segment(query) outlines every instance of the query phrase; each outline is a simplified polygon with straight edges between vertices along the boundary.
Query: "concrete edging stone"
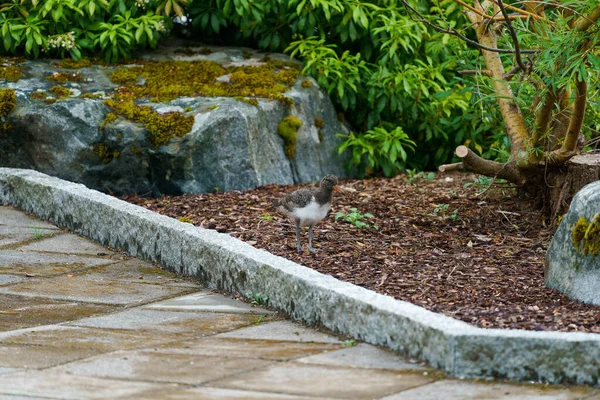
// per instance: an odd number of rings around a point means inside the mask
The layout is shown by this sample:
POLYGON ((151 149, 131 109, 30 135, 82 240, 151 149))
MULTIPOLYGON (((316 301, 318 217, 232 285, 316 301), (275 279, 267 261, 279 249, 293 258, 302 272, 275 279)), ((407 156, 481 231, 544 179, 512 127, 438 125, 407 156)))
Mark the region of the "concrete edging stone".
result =
POLYGON ((573 383, 600 386, 600 335, 589 333, 539 332, 514 330, 482 329, 468 324, 336 279, 249 245, 228 235, 192 226, 76 184, 30 170, 0 168, 0 203, 13 205, 40 218, 88 237, 106 246, 126 251, 135 256, 156 262, 173 271, 200 279, 211 287, 227 291, 236 291, 246 295, 257 293, 269 296, 271 306, 310 325, 320 324, 332 330, 374 344, 381 345, 427 362, 453 376, 469 378, 497 378, 518 381, 536 381, 552 383, 573 383))

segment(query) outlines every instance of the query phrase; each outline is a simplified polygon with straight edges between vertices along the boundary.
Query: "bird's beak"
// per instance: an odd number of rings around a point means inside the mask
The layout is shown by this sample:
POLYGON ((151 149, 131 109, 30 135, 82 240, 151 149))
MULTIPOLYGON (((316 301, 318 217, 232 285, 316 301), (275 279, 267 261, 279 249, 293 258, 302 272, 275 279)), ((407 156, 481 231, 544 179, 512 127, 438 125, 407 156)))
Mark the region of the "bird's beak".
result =
POLYGON ((337 192, 343 195, 345 195, 345 193, 344 192, 340 190, 338 186, 333 186, 333 189, 337 192))

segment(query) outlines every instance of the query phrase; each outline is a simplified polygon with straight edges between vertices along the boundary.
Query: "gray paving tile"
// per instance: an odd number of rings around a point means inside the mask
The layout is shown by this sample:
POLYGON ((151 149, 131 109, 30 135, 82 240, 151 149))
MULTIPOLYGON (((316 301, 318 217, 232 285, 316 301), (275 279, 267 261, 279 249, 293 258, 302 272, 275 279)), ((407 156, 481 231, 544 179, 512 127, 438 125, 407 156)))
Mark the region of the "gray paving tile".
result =
POLYGON ((226 389, 207 387, 197 387, 199 388, 179 389, 174 389, 166 391, 147 393, 141 393, 130 398, 134 399, 155 400, 248 400, 332 400, 327 398, 317 397, 310 397, 289 395, 273 393, 246 391, 240 390, 226 389))
POLYGON ((0 399, 6 395, 21 396, 34 396, 67 399, 125 399, 137 393, 162 390, 169 388, 167 386, 144 382, 121 381, 91 377, 70 375, 51 370, 38 371, 32 370, 28 371, 0 375, 0 399))
POLYGON ((199 292, 180 297, 170 299, 157 303, 145 307, 156 309, 191 311, 207 311, 214 312, 237 313, 268 314, 272 314, 273 312, 261 308, 255 307, 249 304, 214 293, 210 291, 199 292))
POLYGON ((15 368, 0 367, 0 374, 15 372, 20 370, 21 369, 15 368))
POLYGON ((347 368, 289 363, 283 364, 279 363, 268 368, 245 373, 211 383, 211 386, 248 390, 283 393, 299 395, 354 399, 374 399, 431 382, 432 378, 421 373, 412 373, 383 370, 347 368))
POLYGON ((58 229, 56 226, 49 223, 30 216, 21 211, 16 209, 12 207, 4 206, 0 206, 0 225, 3 225, 13 227, 26 227, 30 228, 32 227, 39 228, 54 229, 58 229))
POLYGON ((329 365, 347 367, 370 368, 401 370, 425 370, 426 368, 414 363, 411 363, 389 351, 383 350, 371 345, 361 343, 356 346, 302 358, 295 361, 310 364, 329 365))
POLYGON ((19 244, 34 241, 41 237, 49 237, 61 233, 61 231, 54 229, 32 228, 16 227, 0 225, 0 248, 12 247, 18 247, 19 244))
POLYGON ((97 350, 77 348, 63 347, 16 345, 0 345, 0 367, 25 368, 45 368, 60 365, 64 363, 100 354, 97 350))
POLYGON ((380 400, 478 400, 482 399, 491 400, 577 400, 587 399, 595 393, 600 399, 600 391, 586 388, 574 388, 546 387, 539 385, 520 385, 489 383, 475 383, 471 381, 443 380, 431 384, 405 391, 386 397, 380 400))
POLYGON ((173 273, 164 270, 151 263, 134 258, 126 260, 113 264, 87 271, 87 277, 91 279, 116 280, 143 283, 155 283, 184 286, 195 287, 200 288, 200 285, 188 279, 184 279, 173 273))
POLYGON ((256 326, 238 330, 219 335, 219 337, 224 337, 248 339, 276 340, 289 341, 312 342, 337 343, 341 343, 340 340, 334 337, 314 330, 309 329, 299 324, 288 321, 277 321, 275 322, 267 323, 256 326))
POLYGON ((21 275, 32 274, 36 276, 46 276, 66 273, 75 271, 94 266, 113 263, 113 260, 96 257, 85 257, 76 255, 58 254, 54 254, 31 252, 27 252, 16 250, 0 250, 0 273, 21 275))
POLYGON ((266 367, 270 362, 253 359, 230 359, 223 356, 217 357, 202 357, 184 354, 168 354, 152 351, 141 351, 116 352, 57 367, 57 371, 71 375, 102 377, 160 382, 167 382, 191 384, 200 384, 239 373, 244 371, 260 369, 266 367))
POLYGON ((114 254, 114 252, 87 239, 85 239, 77 235, 69 233, 66 233, 46 239, 36 241, 20 248, 21 249, 27 251, 52 252, 70 254, 77 254, 94 255, 92 256, 114 254))
POLYGON ((0 332, 58 323, 75 320, 82 318, 105 313, 113 312, 117 309, 112 306, 84 303, 59 301, 48 299, 37 298, 0 294, 0 332))
POLYGON ((85 302, 89 302, 120 305, 132 305, 139 304, 189 292, 190 288, 173 286, 116 281, 105 281, 97 279, 91 279, 84 275, 79 276, 62 276, 49 280, 34 280, 0 288, 0 293, 15 294, 25 296, 85 302))
POLYGON ((101 328, 120 329, 141 331, 145 330, 154 331, 185 334, 197 336, 204 335, 211 335, 232 330, 252 324, 254 318, 248 315, 230 314, 199 313, 159 311, 146 309, 134 309, 108 315, 78 320, 67 325, 101 328))
POLYGON ((21 276, 14 275, 0 274, 0 285, 4 285, 23 281, 25 280, 25 277, 21 276))
POLYGON ((337 350, 342 346, 338 344, 314 342, 280 341, 275 341, 229 338, 208 337, 204 338, 181 341, 161 346, 156 351, 168 353, 178 353, 194 355, 205 355, 214 356, 225 355, 231 358, 237 357, 242 358, 257 358, 275 360, 289 360, 314 354, 337 350))
POLYGON ((83 328, 58 325, 52 325, 28 329, 0 333, 0 343, 5 344, 50 346, 62 348, 82 348, 100 352, 129 349, 151 346, 156 346, 174 340, 167 335, 148 332, 130 331, 122 331, 103 329, 83 328))

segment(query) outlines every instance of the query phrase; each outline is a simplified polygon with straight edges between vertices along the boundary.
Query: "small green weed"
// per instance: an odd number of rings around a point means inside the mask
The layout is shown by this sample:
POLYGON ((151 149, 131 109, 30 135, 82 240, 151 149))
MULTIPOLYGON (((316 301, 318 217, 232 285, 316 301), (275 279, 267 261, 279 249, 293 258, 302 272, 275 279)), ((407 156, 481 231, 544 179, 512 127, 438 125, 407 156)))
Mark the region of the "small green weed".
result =
POLYGON ((37 240, 42 238, 44 235, 42 230, 35 228, 34 228, 32 232, 32 236, 37 240))
POLYGON ((414 170, 407 170, 409 177, 407 181, 407 185, 412 185, 414 181, 419 180, 424 180, 431 181, 435 179, 435 174, 436 173, 432 172, 427 173, 422 171, 421 172, 417 172, 417 170, 412 169, 414 170))
POLYGON ((252 304, 258 306, 264 306, 268 305, 269 301, 269 297, 268 296, 264 296, 260 293, 256 293, 248 296, 251 301, 252 304))
POLYGON ((463 188, 467 188, 473 185, 474 183, 477 187, 477 192, 478 194, 482 193, 493 183, 494 179, 495 178, 484 176, 480 176, 478 177, 473 179, 473 182, 468 182, 463 185, 463 188))
POLYGON ((373 214, 369 213, 362 214, 355 208, 351 208, 348 214, 342 212, 338 212, 335 216, 336 221, 341 218, 345 221, 359 228, 372 228, 377 230, 380 228, 376 225, 370 225, 360 220, 367 218, 374 218, 373 214))
POLYGON ((453 221, 455 221, 459 218, 458 215, 458 209, 456 209, 450 214, 448 214, 449 204, 439 204, 434 208, 433 212, 436 216, 440 216, 445 220, 449 219, 453 221))
POLYGON ((273 216, 266 212, 263 215, 259 216, 259 219, 267 221, 271 221, 275 218, 273 216))
POLYGON ((351 340, 345 340, 343 343, 344 346, 349 347, 353 347, 357 345, 357 342, 355 340, 349 339, 351 340))

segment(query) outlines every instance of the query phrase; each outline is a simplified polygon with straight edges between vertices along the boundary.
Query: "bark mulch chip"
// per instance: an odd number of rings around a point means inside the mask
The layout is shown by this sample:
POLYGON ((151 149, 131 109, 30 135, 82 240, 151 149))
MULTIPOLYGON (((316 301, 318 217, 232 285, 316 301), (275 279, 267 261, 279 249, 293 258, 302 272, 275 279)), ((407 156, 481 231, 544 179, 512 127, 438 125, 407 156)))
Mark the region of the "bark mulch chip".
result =
POLYGON ((346 195, 335 194, 331 215, 315 227, 314 247, 319 251, 311 255, 307 250, 307 233, 303 232, 304 254, 296 251, 294 225, 271 208, 272 201, 301 186, 269 185, 252 190, 198 195, 167 196, 157 199, 149 199, 137 196, 124 196, 124 200, 201 227, 229 234, 252 245, 337 278, 469 323, 484 328, 573 331, 600 333, 600 307, 580 303, 544 286, 544 257, 554 231, 545 225, 542 215, 526 201, 517 199, 514 189, 497 185, 487 188, 471 175, 456 173, 430 179, 425 175, 409 178, 405 175, 390 179, 346 180, 339 183, 346 195), (351 214, 354 208, 362 215, 373 214, 358 221, 370 226, 358 227, 335 216, 339 212, 351 214))

